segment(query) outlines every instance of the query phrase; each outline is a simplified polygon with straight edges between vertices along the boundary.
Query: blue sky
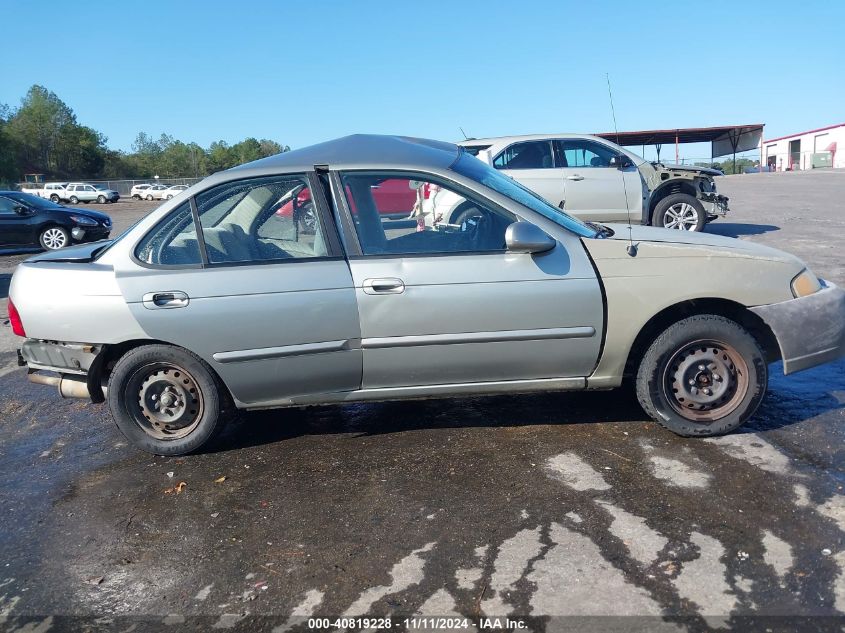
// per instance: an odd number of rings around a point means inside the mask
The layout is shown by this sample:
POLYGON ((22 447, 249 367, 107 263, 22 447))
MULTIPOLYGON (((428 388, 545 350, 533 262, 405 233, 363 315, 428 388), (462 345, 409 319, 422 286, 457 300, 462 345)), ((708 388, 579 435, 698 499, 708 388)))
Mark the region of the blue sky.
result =
POLYGON ((3 0, 0 10, 5 27, 0 69, 0 102, 15 106, 32 83, 43 83, 73 108, 80 122, 104 132, 113 148, 129 149, 138 132, 165 133, 206 146, 216 139, 234 143, 248 136, 271 138, 294 148, 354 132, 397 133, 451 140, 460 138, 459 125, 471 136, 567 131, 598 132, 613 129, 604 73, 611 76, 619 130, 627 130, 765 122, 767 138, 845 121, 845 41, 842 36, 844 2, 650 2, 474 2, 311 2, 215 1, 76 2, 3 0))

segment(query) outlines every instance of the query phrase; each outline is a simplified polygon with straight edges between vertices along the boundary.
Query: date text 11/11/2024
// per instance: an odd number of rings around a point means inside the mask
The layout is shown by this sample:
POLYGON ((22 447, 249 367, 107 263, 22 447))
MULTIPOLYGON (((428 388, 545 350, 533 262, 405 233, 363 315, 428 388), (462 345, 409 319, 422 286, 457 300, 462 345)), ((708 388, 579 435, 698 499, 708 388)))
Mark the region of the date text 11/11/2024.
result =
POLYGON ((308 618, 308 629, 321 630, 334 629, 391 630, 395 625, 400 625, 407 630, 521 630, 529 628, 527 624, 523 619, 513 619, 505 617, 488 617, 482 618, 417 616, 404 618, 378 617, 308 618))

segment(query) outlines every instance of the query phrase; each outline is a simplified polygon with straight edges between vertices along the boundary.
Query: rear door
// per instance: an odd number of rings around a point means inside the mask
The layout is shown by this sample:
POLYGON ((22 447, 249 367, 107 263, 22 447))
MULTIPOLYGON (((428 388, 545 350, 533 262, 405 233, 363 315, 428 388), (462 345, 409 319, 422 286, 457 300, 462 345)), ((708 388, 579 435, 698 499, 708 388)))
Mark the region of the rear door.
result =
POLYGON ((565 190, 563 176, 560 170, 555 168, 552 140, 532 140, 514 143, 498 154, 493 160, 494 167, 536 192, 555 206, 560 206, 565 196, 565 190))
POLYGON ((314 194, 315 176, 301 173, 239 180, 217 185, 187 200, 142 239, 136 247, 137 264, 117 273, 118 281, 134 315, 149 336, 186 347, 199 355, 218 372, 240 402, 250 407, 287 403, 291 397, 358 389, 361 383, 361 356, 357 306, 350 273, 321 191, 311 196, 306 204, 316 204, 313 230, 301 230, 290 214, 280 212, 292 191, 308 186, 314 194))

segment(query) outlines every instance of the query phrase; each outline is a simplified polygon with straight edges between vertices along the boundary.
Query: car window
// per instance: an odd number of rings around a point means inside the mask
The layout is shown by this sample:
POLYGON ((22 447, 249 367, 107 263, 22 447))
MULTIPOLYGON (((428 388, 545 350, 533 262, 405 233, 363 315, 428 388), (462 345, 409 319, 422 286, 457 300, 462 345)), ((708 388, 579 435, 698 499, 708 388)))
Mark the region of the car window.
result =
POLYGON ((560 162, 564 167, 606 168, 611 166, 610 161, 619 154, 607 146, 594 141, 583 139, 556 140, 556 148, 560 162))
POLYGON ((302 175, 286 175, 252 179, 223 184, 197 195, 196 200, 209 263, 230 263, 271 261, 329 256, 318 212, 313 202, 307 178, 302 175))
POLYGON ((189 203, 185 202, 159 222, 142 240, 136 248, 135 255, 139 260, 148 264, 167 266, 201 264, 201 258, 196 229, 189 203))
POLYGON ((547 141, 526 141, 511 145, 496 157, 493 162, 494 167, 498 169, 541 169, 554 167, 551 143, 547 141))
POLYGON ((494 252, 505 250, 505 230, 517 217, 456 187, 447 181, 427 175, 399 175, 387 173, 351 173, 342 176, 345 192, 363 254, 373 256, 448 253, 494 252))
POLYGON ((4 197, 0 197, 0 215, 15 215, 14 207, 19 203, 4 197))

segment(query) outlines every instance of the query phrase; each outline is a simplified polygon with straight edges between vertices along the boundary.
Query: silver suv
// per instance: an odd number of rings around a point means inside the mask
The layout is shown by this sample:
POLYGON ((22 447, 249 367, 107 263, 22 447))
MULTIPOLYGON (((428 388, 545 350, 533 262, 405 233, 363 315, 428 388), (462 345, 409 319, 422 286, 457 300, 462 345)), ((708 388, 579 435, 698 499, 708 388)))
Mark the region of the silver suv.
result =
POLYGON ((515 136, 470 140, 460 143, 467 151, 533 190, 556 206, 581 219, 605 222, 632 222, 680 230, 701 231, 708 222, 728 212, 728 198, 717 193, 713 177, 721 172, 708 168, 652 163, 618 145, 599 137, 577 134, 515 136))

